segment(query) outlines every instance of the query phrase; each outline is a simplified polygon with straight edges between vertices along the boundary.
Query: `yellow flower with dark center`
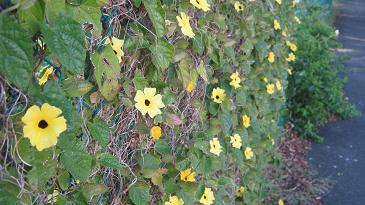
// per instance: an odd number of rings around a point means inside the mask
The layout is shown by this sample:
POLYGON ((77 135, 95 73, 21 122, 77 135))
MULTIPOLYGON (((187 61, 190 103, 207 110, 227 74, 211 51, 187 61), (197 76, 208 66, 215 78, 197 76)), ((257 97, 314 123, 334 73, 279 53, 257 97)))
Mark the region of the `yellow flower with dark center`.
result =
POLYGON ((195 7, 204 11, 205 12, 210 10, 210 6, 207 2, 206 0, 190 0, 190 3, 195 6, 195 7))
POLYGON ((242 122, 244 127, 246 128, 250 127, 250 117, 246 115, 243 115, 242 118, 242 122))
POLYGON ((193 81, 189 81, 185 89, 187 92, 192 92, 195 86, 194 87, 194 82, 193 81))
POLYGON ((242 145, 242 141, 240 136, 238 134, 234 134, 234 135, 230 137, 230 142, 232 145, 232 147, 239 149, 240 149, 242 145))
POLYGON ((281 198, 278 202, 278 205, 284 205, 284 202, 281 198))
POLYGON ((218 138, 212 138, 214 139, 210 140, 210 151, 211 153, 216 155, 219 156, 222 151, 222 149, 219 141, 218 138))
POLYGON ((278 20, 276 18, 274 21, 274 29, 277 30, 281 29, 281 26, 278 20))
POLYGON ((124 53, 122 49, 124 44, 124 40, 119 39, 115 37, 112 37, 110 41, 110 38, 107 38, 105 44, 107 44, 111 43, 111 48, 112 46, 113 51, 117 57, 120 64, 122 62, 122 58, 124 55, 124 53))
POLYGON ((281 84, 279 80, 277 80, 275 84, 277 89, 277 90, 281 90, 282 88, 281 84))
POLYGON ((212 192, 211 188, 205 188, 204 192, 200 200, 198 201, 201 203, 205 205, 209 205, 213 204, 214 200, 215 200, 213 190, 212 192))
POLYGON ((271 83, 266 85, 266 89, 267 93, 271 95, 272 94, 274 93, 274 88, 275 88, 274 84, 271 83))
POLYGON ((153 126, 150 130, 150 134, 154 140, 156 140, 160 139, 160 138, 162 134, 162 130, 160 126, 153 126))
POLYGON ((230 78, 231 80, 230 85, 236 89, 240 87, 241 87, 240 84, 241 81, 240 78, 239 74, 236 70, 236 72, 231 74, 230 78))
POLYGON ((42 85, 46 83, 49 77, 52 73, 53 72, 53 68, 52 67, 48 67, 44 72, 43 76, 38 80, 39 85, 42 85))
POLYGON ((296 59, 295 55, 292 53, 290 53, 286 59, 286 61, 291 62, 295 61, 296 59))
POLYGON ((296 16, 295 15, 294 19, 298 24, 302 24, 301 23, 300 19, 296 16))
POLYGON ((165 205, 184 205, 184 201, 176 196, 169 196, 169 202, 165 202, 165 205))
POLYGON ((214 102, 221 104, 225 98, 226 94, 225 96, 225 90, 222 89, 218 87, 219 88, 215 88, 213 89, 211 98, 212 98, 214 102))
POLYGON ((238 1, 237 0, 234 4, 234 7, 237 12, 243 11, 244 9, 244 5, 242 4, 238 1))
POLYGON ((294 52, 298 51, 297 50, 297 46, 293 43, 292 44, 289 40, 288 42, 287 40, 286 45, 294 52))
POLYGON ((191 18, 188 16, 183 12, 181 12, 181 18, 180 16, 176 16, 176 18, 178 22, 178 24, 181 28, 182 33, 187 36, 191 38, 193 38, 195 35, 190 25, 189 19, 191 18))
POLYGON ((275 0, 277 4, 278 3, 280 6, 282 3, 282 1, 280 0, 275 0))
POLYGON ((236 191, 236 196, 238 197, 242 197, 244 193, 245 189, 243 186, 240 186, 236 191))
POLYGON ((268 57, 269 58, 267 58, 270 63, 271 63, 275 62, 275 54, 273 52, 269 52, 268 57))
POLYGON ((193 172, 191 168, 189 168, 185 170, 180 172, 180 178, 182 181, 189 182, 195 182, 195 172, 193 172))
POLYGON ((144 116, 148 113, 151 118, 159 114, 161 114, 161 108, 165 107, 164 103, 162 101, 162 96, 159 94, 156 95, 156 88, 144 88, 144 91, 138 90, 134 99, 135 103, 136 102, 135 106, 144 116))
POLYGON ((251 148, 250 147, 246 147, 245 151, 244 152, 246 159, 248 160, 252 159, 252 158, 254 154, 251 148))
POLYGON ((41 150, 57 145, 57 139, 61 133, 65 131, 67 127, 66 120, 63 116, 59 116, 63 113, 59 108, 52 106, 45 102, 41 107, 34 105, 29 108, 24 115, 21 120, 25 124, 23 128, 24 137, 29 138, 31 144, 36 147, 37 151, 43 151, 41 150))

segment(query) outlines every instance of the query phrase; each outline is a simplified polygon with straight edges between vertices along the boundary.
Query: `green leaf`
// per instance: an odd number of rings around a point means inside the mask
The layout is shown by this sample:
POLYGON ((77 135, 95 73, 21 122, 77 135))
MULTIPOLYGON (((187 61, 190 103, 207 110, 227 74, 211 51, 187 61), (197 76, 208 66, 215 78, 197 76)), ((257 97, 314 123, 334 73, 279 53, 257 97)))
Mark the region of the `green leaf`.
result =
POLYGON ((167 142, 163 139, 160 139, 156 141, 155 146, 155 150, 162 155, 169 154, 171 153, 171 151, 170 147, 167 142))
POLYGON ((35 189, 41 190, 45 189, 45 186, 49 178, 50 178, 55 175, 56 175, 56 169, 57 163, 58 162, 49 160, 50 161, 42 162, 36 161, 38 162, 34 163, 32 169, 28 172, 27 177, 29 181, 30 186, 34 188, 35 189))
POLYGON ((139 70, 138 70, 135 75, 133 79, 133 81, 134 87, 138 90, 143 90, 148 84, 148 82, 139 70))
POLYGON ((205 50, 205 46, 203 36, 201 33, 197 33, 193 39, 193 48, 192 46, 193 50, 194 51, 200 55, 202 55, 203 54, 205 50))
POLYGON ((68 188, 70 184, 70 174, 64 169, 62 169, 58 175, 58 183, 60 186, 62 190, 64 190, 68 189, 68 188))
POLYGON ((164 35, 165 31, 165 18, 164 20, 165 13, 162 7, 161 6, 161 2, 158 0, 142 0, 145 7, 151 20, 156 32, 157 37, 161 37, 164 35))
POLYGON ((132 1, 134 5, 138 8, 140 7, 142 0, 134 0, 132 1))
POLYGON ((108 191, 108 187, 107 186, 103 184, 87 183, 86 184, 82 184, 80 187, 81 192, 82 192, 86 199, 91 199, 91 197, 99 195, 104 193, 108 191))
POLYGON ((99 157, 99 161, 101 165, 115 169, 119 170, 123 169, 123 167, 120 163, 118 159, 116 157, 109 153, 102 153, 99 157))
POLYGON ((144 155, 140 158, 139 163, 143 169, 158 169, 160 166, 160 160, 154 156, 150 154, 146 154, 144 155))
POLYGON ((130 188, 128 192, 128 195, 132 202, 136 205, 145 205, 149 203, 151 197, 149 193, 150 189, 150 186, 145 183, 141 182, 138 182, 130 188))
POLYGON ((93 121, 93 123, 89 122, 87 124, 88 128, 93 139, 95 139, 101 146, 105 147, 109 144, 110 130, 108 125, 102 120, 98 117, 96 117, 93 121))
POLYGON ((26 35, 26 32, 15 22, 5 15, 1 15, 0 18, 0 74, 4 75, 6 79, 15 84, 15 85, 23 90, 27 90, 28 85, 31 81, 32 75, 32 59, 33 51, 30 37, 26 35))
POLYGON ((18 187, 11 183, 6 181, 1 181, 0 184, 0 204, 7 205, 14 205, 19 204, 19 202, 17 196, 19 192, 18 187))
POLYGON ((118 93, 119 89, 118 80, 120 77, 120 66, 117 58, 112 49, 110 45, 106 45, 102 52, 95 52, 91 57, 92 63, 94 64, 95 70, 94 74, 96 81, 103 96, 109 101, 114 99, 118 93))
POLYGON ((75 78, 69 78, 63 81, 62 80, 63 89, 67 96, 71 97, 75 97, 82 96, 89 92, 93 87, 93 86, 94 85, 89 82, 88 81, 75 78))
POLYGON ((92 158, 86 151, 82 150, 72 149, 72 144, 70 147, 61 154, 60 161, 62 163, 66 170, 67 170, 71 173, 73 177, 81 181, 85 181, 89 176, 90 174, 92 162, 92 158))
POLYGON ((65 9, 66 5, 64 0, 44 0, 45 4, 45 12, 47 20, 50 24, 54 24, 57 19, 58 19, 60 14, 65 12, 65 9))
POLYGON ((175 180, 176 179, 171 179, 173 178, 169 179, 164 183, 165 192, 167 193, 171 193, 175 192, 179 190, 179 187, 175 180))
POLYGON ((230 113, 226 112, 220 112, 218 118, 219 116, 219 119, 221 123, 221 125, 223 129, 223 133, 226 135, 230 135, 230 130, 232 126, 232 115, 230 113))
POLYGON ((155 44, 151 45, 150 48, 149 48, 152 54, 153 62, 154 65, 162 70, 162 71, 166 69, 170 64, 173 60, 174 52, 174 47, 169 43, 168 43, 166 39, 160 39, 156 41, 155 44))
POLYGON ((67 16, 60 16, 55 20, 55 24, 52 26, 47 26, 44 24, 42 24, 42 29, 47 45, 51 52, 55 54, 58 58, 63 66, 63 68, 75 74, 81 74, 84 68, 85 64, 86 55, 85 40, 85 35, 81 28, 79 23, 67 16))
POLYGON ((203 61, 201 59, 199 66, 197 68, 197 72, 202 79, 207 83, 208 83, 208 77, 206 69, 203 61))
POLYGON ((80 6, 67 6, 67 9, 70 9, 72 14, 73 18, 74 19, 81 24, 85 23, 89 23, 93 24, 93 27, 97 36, 101 35, 102 26, 101 23, 101 19, 100 21, 101 15, 100 6, 97 0, 84 0, 80 6))
POLYGON ((31 34, 34 34, 41 29, 40 28, 39 24, 37 24, 38 20, 40 22, 44 20, 44 2, 42 1, 36 1, 32 6, 26 9, 22 9, 18 10, 18 16, 19 22, 22 26, 24 28, 31 34))

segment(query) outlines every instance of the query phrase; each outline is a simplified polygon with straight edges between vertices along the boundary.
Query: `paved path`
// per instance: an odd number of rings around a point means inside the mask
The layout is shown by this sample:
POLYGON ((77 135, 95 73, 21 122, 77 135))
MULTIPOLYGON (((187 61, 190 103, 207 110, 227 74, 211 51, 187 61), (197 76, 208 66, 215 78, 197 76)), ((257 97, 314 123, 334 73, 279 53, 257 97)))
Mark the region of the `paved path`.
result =
POLYGON ((336 181, 335 185, 328 195, 323 198, 323 205, 365 205, 365 0, 342 0, 340 13, 335 23, 340 32, 340 38, 344 48, 339 52, 344 52, 352 58, 352 59, 345 64, 348 71, 348 81, 345 87, 345 92, 351 103, 355 104, 363 116, 349 120, 333 122, 322 128, 319 134, 325 138, 324 144, 313 144, 313 149, 311 153, 311 163, 318 171, 321 176, 327 176, 336 181))

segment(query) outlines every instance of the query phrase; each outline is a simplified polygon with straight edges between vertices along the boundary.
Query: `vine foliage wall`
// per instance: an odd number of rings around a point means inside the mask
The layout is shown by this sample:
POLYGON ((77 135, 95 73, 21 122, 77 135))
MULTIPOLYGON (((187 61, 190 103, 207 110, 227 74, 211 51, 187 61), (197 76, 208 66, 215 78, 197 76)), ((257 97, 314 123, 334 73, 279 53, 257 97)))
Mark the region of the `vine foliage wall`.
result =
POLYGON ((289 65, 295 58, 295 40, 291 35, 300 20, 294 14, 296 1, 282 0, 247 0, 243 1, 199 0, 174 1, 170 0, 17 0, 1 2, 0 28, 1 120, 1 161, 0 204, 52 203, 57 204, 175 204, 226 204, 234 201, 238 204, 265 204, 272 189, 264 175, 267 166, 276 162, 275 142, 279 133, 280 112, 284 107, 286 78, 292 72, 289 65))

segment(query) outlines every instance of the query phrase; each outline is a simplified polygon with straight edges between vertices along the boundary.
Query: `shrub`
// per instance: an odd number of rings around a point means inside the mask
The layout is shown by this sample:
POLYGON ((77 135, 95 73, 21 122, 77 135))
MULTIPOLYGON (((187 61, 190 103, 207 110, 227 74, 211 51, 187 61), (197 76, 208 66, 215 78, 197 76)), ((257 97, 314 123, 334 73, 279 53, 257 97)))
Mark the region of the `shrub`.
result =
POLYGON ((280 109, 285 99, 283 89, 286 83, 289 50, 285 43, 294 39, 290 35, 296 28, 294 14, 295 2, 274 0, 260 1, 225 1, 209 0, 210 9, 202 1, 196 2, 163 0, 103 1, 87 0, 83 1, 45 0, 41 1, 19 1, 12 5, 1 5, 5 9, 0 17, 0 53, 0 73, 6 98, 0 98, 3 107, 1 164, 5 166, 1 174, 0 201, 4 204, 24 203, 91 204, 157 204, 166 201, 184 201, 186 205, 199 201, 209 205, 214 200, 215 204, 224 204, 234 202, 253 205, 262 203, 270 192, 270 185, 264 176, 265 168, 275 160, 275 139, 279 136, 277 123, 280 109), (102 5, 102 14, 98 11, 102 5))
POLYGON ((321 138, 316 133, 319 127, 328 121, 331 114, 341 118, 348 118, 356 114, 355 108, 345 101, 343 89, 345 81, 340 74, 344 67, 342 63, 344 58, 336 56, 335 49, 340 48, 341 45, 338 40, 334 30, 325 19, 326 19, 325 13, 321 7, 313 4, 308 4, 302 12, 306 14, 302 18, 302 23, 298 28, 296 35, 298 48, 297 59, 293 64, 293 75, 289 76, 288 80, 288 84, 286 92, 287 120, 295 125, 295 129, 301 136, 311 138, 320 142, 321 138))

